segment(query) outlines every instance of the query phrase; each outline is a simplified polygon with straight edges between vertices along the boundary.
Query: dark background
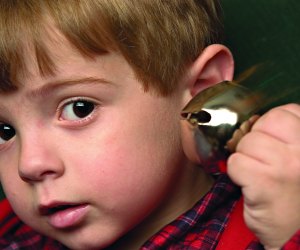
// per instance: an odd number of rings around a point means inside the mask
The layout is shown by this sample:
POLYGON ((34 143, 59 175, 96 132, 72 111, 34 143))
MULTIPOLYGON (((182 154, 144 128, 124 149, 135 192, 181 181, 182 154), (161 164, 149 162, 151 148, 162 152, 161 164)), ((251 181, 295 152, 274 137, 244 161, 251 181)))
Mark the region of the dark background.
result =
POLYGON ((255 78, 247 83, 249 87, 256 89, 262 89, 272 101, 266 106, 264 111, 276 105, 291 102, 300 102, 300 5, 300 1, 296 0, 249 0, 245 1, 239 0, 221 0, 223 5, 225 20, 225 31, 226 39, 225 44, 232 50, 236 64, 236 75, 254 65, 261 64, 265 65, 258 77, 255 78))

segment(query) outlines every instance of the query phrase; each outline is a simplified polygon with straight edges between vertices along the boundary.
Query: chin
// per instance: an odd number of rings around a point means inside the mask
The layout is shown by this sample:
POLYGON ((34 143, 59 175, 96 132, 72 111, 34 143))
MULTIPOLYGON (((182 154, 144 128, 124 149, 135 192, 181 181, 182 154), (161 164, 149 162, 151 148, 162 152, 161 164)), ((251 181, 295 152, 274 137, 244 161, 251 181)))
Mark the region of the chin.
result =
POLYGON ((71 240, 67 242, 65 241, 64 243, 62 240, 62 244, 63 244, 67 247, 73 250, 100 250, 110 246, 114 242, 104 243, 103 241, 101 242, 97 242, 97 240, 95 239, 92 240, 87 242, 83 241, 80 242, 76 241, 71 241, 71 240))
POLYGON ((100 250, 108 247, 115 243, 114 242, 118 240, 118 238, 116 237, 112 237, 112 235, 105 235, 105 232, 101 232, 99 229, 99 233, 94 233, 90 235, 88 233, 88 235, 83 232, 79 233, 78 231, 75 235, 71 233, 62 235, 59 236, 61 237, 57 237, 57 240, 67 247, 73 250, 100 250))

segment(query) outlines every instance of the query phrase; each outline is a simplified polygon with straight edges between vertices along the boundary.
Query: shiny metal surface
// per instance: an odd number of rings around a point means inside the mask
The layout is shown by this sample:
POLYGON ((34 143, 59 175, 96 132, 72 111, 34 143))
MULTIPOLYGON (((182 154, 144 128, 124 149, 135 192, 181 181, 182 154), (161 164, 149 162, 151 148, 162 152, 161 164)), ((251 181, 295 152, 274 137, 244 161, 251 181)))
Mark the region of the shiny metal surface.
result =
POLYGON ((258 111, 262 97, 248 89, 234 82, 222 82, 201 92, 197 95, 186 105, 181 114, 182 122, 182 135, 183 147, 186 154, 192 161, 202 165, 209 166, 227 158, 230 153, 234 151, 237 143, 242 136, 249 131, 256 118, 254 115, 258 111))

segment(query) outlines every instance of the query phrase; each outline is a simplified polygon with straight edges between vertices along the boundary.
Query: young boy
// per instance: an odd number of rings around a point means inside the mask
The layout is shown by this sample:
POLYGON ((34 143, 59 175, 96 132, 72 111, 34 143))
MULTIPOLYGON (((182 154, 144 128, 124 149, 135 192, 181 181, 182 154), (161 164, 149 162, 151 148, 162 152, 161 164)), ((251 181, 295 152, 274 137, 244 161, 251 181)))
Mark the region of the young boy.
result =
MULTIPOLYGON (((181 143, 180 112, 185 105, 197 92, 224 80, 231 80, 233 76, 233 59, 228 49, 218 43, 221 30, 219 2, 211 0, 150 0, 76 0, 14 1, 0 0, 0 68, 1 72, 0 95, 0 180, 13 212, 5 201, 2 205, 1 237, 0 242, 1 249, 193 249, 215 249, 226 231, 232 214, 240 197, 240 189, 224 174, 208 173, 184 155, 181 143)), ((288 241, 300 227, 300 182, 300 109, 299 105, 286 105, 272 110, 260 118, 254 125, 252 131, 243 138, 228 162, 228 175, 241 188, 244 199, 244 219, 266 249, 279 249, 282 245, 300 247, 300 242, 288 241)), ((255 241, 246 243, 250 249, 259 249, 260 245, 255 241)))

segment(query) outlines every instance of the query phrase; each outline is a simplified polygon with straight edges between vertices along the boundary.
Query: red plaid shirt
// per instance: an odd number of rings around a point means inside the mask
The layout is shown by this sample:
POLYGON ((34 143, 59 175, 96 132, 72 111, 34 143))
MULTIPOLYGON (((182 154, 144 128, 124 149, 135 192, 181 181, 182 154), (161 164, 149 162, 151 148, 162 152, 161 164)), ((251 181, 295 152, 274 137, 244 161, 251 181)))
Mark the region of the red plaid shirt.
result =
MULTIPOLYGON (((215 249, 226 226, 230 216, 240 196, 240 190, 228 179, 226 175, 220 175, 212 189, 190 210, 185 213, 164 228, 148 240, 141 248, 143 250, 159 249, 180 250, 186 250, 205 249, 203 250, 215 249)), ((0 249, 10 250, 21 249, 55 250, 68 248, 53 240, 41 235, 22 223, 16 216, 11 209, 7 201, 0 202, 0 249)), ((282 248, 285 250, 293 250, 300 249, 300 231, 282 248)), ((249 250, 258 250, 264 248, 256 241, 251 241, 246 249, 249 250)))
MULTIPOLYGON (((226 226, 233 209, 240 198, 240 190, 230 181, 226 175, 220 175, 212 189, 190 210, 188 211, 173 222, 165 227, 144 244, 143 250, 162 249, 181 250, 186 249, 190 250, 203 249, 215 249, 226 226)), ((260 244, 252 241, 250 250, 262 249, 260 244)))

